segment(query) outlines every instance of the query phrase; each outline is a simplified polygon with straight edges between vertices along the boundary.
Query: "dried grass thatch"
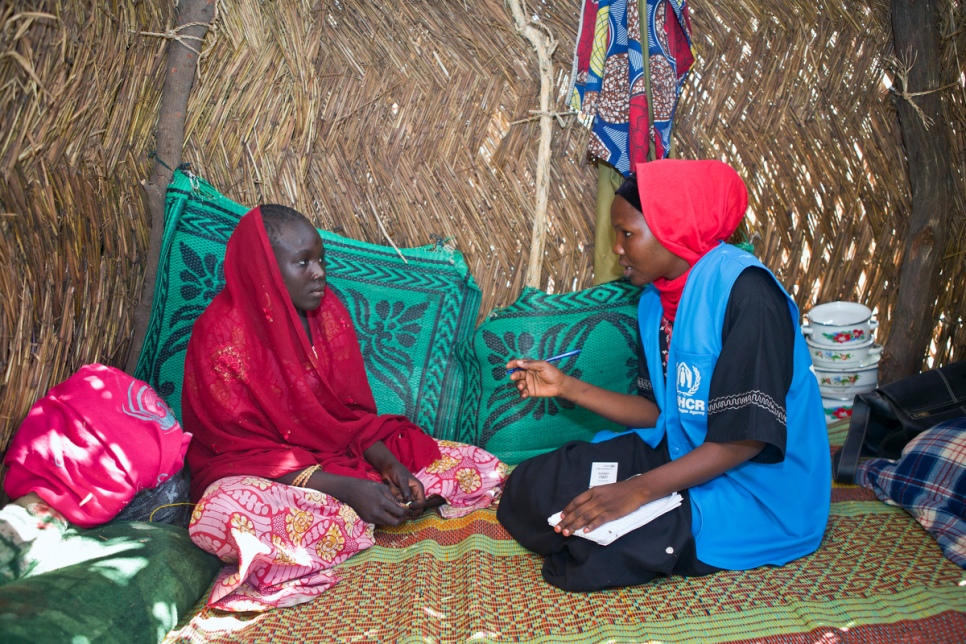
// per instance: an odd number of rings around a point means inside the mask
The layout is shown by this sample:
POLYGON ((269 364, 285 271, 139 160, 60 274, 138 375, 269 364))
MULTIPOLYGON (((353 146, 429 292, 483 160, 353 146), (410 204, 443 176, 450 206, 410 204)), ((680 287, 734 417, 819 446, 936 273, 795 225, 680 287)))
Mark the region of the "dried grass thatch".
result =
MULTIPOLYGON (((530 242, 537 138, 538 76, 531 46, 518 35, 501 0, 465 2, 372 2, 219 0, 187 113, 185 161, 228 196, 242 203, 279 202, 294 205, 326 228, 372 242, 419 246, 443 236, 462 251, 484 293, 483 313, 514 300, 522 287, 530 242)), ((139 184, 149 175, 167 41, 154 36, 173 25, 173 6, 146 2, 37 0, 0 4, 0 349, 0 446, 5 444, 34 400, 85 362, 124 363, 131 334, 130 310, 141 290, 148 224, 139 184)), ((734 164, 749 182, 752 203, 748 229, 764 262, 774 269, 804 309, 821 299, 859 299, 879 309, 885 339, 910 199, 895 111, 882 79, 892 54, 889 5, 870 2, 848 5, 794 1, 692 3, 697 63, 679 107, 676 152, 684 158, 714 156, 734 164)), ((591 285, 595 170, 585 162, 586 131, 571 118, 565 128, 555 127, 543 287, 552 291, 579 289, 591 285)), ((935 362, 966 358, 966 333, 962 329, 966 275, 962 171, 966 145, 966 102, 961 84, 944 93, 960 190, 937 312, 935 362)), ((559 110, 567 86, 579 2, 550 0, 528 8, 561 44, 553 56, 559 110)), ((958 79, 966 37, 961 0, 950 0, 944 19, 944 57, 958 79)))

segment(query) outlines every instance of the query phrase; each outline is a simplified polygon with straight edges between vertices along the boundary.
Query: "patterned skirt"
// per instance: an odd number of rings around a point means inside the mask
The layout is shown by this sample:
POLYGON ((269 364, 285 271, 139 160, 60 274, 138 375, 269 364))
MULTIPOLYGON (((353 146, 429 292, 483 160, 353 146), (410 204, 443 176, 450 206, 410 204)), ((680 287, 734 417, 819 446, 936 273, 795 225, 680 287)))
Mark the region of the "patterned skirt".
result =
MULTIPOLYGON (((207 606, 228 611, 263 611, 271 608, 292 606, 311 600, 338 582, 338 576, 331 568, 374 544, 373 524, 362 521, 351 507, 324 493, 252 476, 233 476, 218 480, 210 486, 195 507, 189 529, 192 540, 201 548, 217 556, 228 565, 219 574, 207 602, 207 606)), ((477 447, 438 440, 441 458, 414 474, 424 486, 426 498, 439 494, 447 503, 439 508, 443 518, 454 518, 491 505, 499 496, 507 474, 507 467, 491 454, 477 447)))

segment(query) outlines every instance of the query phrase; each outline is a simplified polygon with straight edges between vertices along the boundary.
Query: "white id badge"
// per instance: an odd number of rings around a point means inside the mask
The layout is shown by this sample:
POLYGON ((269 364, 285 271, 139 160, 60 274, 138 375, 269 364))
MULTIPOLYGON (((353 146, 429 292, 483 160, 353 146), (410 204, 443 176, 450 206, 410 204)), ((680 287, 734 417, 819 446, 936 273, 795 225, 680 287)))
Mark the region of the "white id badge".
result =
POLYGON ((593 462, 590 478, 589 487, 593 487, 617 482, 618 462, 593 462))

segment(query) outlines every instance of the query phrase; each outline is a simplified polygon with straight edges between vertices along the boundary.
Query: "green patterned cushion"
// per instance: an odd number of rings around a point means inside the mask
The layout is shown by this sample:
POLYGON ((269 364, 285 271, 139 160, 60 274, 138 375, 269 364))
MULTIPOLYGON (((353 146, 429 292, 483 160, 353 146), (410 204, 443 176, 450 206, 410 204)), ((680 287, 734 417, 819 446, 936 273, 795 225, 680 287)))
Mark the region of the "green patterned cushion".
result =
MULTIPOLYGON (((459 400, 462 389, 458 371, 449 369, 453 344, 471 334, 482 297, 460 254, 439 244, 397 252, 392 248, 352 240, 327 231, 320 231, 326 247, 326 265, 330 287, 341 297, 356 325, 364 360, 379 412, 404 414, 435 436, 452 435, 456 414, 447 401, 459 400)), ((193 322, 223 286, 223 259, 227 240, 240 218, 250 209, 224 197, 205 181, 178 171, 167 192, 165 226, 151 318, 135 375, 155 387, 180 419, 184 358, 193 322)))
POLYGON ((551 450, 570 440, 588 440, 601 429, 624 429, 564 400, 551 398, 520 399, 518 391, 506 376, 505 365, 513 357, 545 358, 579 348, 581 353, 558 364, 565 372, 607 389, 632 393, 636 391, 639 338, 635 312, 641 290, 623 282, 612 282, 576 293, 550 294, 526 288, 518 300, 507 308, 494 311, 469 339, 458 345, 456 355, 462 371, 466 392, 480 392, 463 398, 455 439, 482 446, 508 463, 514 463, 551 450))
POLYGON ((34 644, 39 642, 156 643, 187 614, 208 587, 222 565, 219 560, 194 545, 185 529, 157 523, 118 523, 87 530, 70 527, 54 551, 30 554, 40 558, 40 565, 28 576, 0 586, 0 642, 34 644))

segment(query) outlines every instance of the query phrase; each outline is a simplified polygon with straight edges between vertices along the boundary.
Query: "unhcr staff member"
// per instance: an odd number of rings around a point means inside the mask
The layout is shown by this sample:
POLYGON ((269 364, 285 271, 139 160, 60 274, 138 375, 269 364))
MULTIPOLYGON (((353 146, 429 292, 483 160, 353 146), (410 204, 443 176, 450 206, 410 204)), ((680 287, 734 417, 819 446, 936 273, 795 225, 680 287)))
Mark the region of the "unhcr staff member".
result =
POLYGON ((747 207, 747 190, 734 169, 718 161, 660 160, 640 165, 618 191, 610 212, 617 239, 613 248, 628 280, 644 288, 638 309, 642 350, 637 396, 607 391, 566 375, 547 362, 518 359, 507 363, 521 396, 561 396, 632 430, 623 433, 601 432, 591 443, 575 442, 522 463, 510 474, 498 512, 499 520, 521 544, 544 557, 543 576, 549 583, 567 590, 584 591, 646 583, 658 575, 705 575, 721 569, 747 569, 768 564, 780 565, 813 552, 821 543, 830 507, 830 457, 824 414, 806 343, 798 327, 799 309, 774 277, 754 256, 723 242, 736 231, 747 207), (605 546, 578 536, 674 492, 681 492, 684 504, 605 546), (592 470, 601 463, 617 463, 616 482, 588 488, 592 470), (561 522, 551 528, 547 517, 562 510, 561 522))

